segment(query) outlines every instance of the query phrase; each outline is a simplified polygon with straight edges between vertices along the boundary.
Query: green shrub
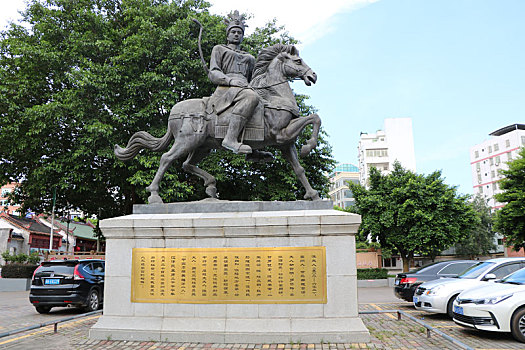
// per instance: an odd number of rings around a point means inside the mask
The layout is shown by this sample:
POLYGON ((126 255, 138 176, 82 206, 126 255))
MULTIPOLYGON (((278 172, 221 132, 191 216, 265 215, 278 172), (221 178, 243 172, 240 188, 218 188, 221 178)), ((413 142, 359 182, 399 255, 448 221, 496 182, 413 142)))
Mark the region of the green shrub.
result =
POLYGON ((28 255, 23 253, 20 253, 14 257, 14 261, 15 263, 24 264, 28 259, 28 255))
POLYGON ((30 264, 38 264, 40 261, 40 257, 38 253, 36 252, 32 252, 28 257, 27 261, 29 265, 30 264))
POLYGON ((12 263, 2 267, 1 272, 1 278, 32 278, 33 272, 39 266, 37 265, 22 264, 16 263, 12 263))
POLYGON ((388 272, 386 269, 382 268, 371 268, 367 269, 357 269, 357 278, 358 280, 379 279, 386 279, 388 276, 388 272))
POLYGON ((9 263, 13 262, 15 258, 15 255, 12 255, 8 252, 10 251, 6 251, 1 254, 2 257, 6 263, 6 264, 9 263))

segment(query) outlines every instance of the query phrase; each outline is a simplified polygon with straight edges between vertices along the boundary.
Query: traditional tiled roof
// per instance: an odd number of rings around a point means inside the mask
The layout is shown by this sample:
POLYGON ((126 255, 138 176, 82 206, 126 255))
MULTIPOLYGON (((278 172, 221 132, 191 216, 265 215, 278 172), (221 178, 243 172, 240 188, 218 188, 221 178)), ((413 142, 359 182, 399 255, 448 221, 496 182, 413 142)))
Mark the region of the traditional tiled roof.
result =
MULTIPOLYGON (((9 214, 4 213, 0 213, 0 218, 5 220, 14 226, 31 233, 35 233, 43 235, 50 235, 50 228, 39 222, 39 221, 32 218, 21 217, 9 214)), ((58 234, 57 230, 54 231, 58 234)))
MULTIPOLYGON (((94 234, 94 226, 89 223, 82 223, 74 221, 70 221, 69 228, 69 232, 73 235, 80 238, 93 240, 97 239, 94 234)), ((60 219, 55 221, 56 225, 66 231, 67 227, 67 223, 64 219, 60 219)))

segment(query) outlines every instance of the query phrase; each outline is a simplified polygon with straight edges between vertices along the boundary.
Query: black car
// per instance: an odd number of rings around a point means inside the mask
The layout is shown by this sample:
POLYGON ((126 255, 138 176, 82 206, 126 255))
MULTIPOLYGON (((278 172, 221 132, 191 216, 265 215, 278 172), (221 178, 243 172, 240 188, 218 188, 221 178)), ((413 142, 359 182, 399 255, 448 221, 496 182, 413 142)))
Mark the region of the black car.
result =
POLYGON ((81 260, 57 260, 44 262, 34 271, 30 292, 29 299, 39 313, 48 313, 52 307, 76 306, 84 308, 87 311, 93 311, 99 309, 103 302, 104 282, 105 261, 97 259, 85 259, 81 260))
POLYGON ((406 273, 400 273, 396 275, 394 290, 396 296, 407 301, 412 302, 414 293, 418 286, 424 282, 446 277, 455 277, 471 266, 479 262, 474 260, 455 260, 451 261, 446 261, 436 262, 416 270, 410 271, 406 273))

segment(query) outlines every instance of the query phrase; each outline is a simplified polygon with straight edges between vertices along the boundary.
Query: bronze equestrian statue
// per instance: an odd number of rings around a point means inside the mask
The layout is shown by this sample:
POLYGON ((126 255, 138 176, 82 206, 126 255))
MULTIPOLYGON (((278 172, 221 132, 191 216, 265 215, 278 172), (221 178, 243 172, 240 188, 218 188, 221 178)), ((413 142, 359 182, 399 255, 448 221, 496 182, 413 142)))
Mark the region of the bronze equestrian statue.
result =
POLYGON ((168 129, 163 137, 157 138, 144 131, 136 132, 130 139, 125 149, 115 144, 114 152, 119 160, 129 160, 136 156, 141 149, 161 151, 167 148, 173 139, 176 139, 169 151, 162 155, 159 168, 152 182, 147 188, 150 193, 148 200, 150 204, 163 202, 158 193, 160 182, 166 170, 174 160, 186 156, 183 167, 186 172, 196 175, 204 180, 207 195, 212 198, 217 198, 216 179, 211 175, 196 165, 209 154, 210 150, 222 148, 241 154, 246 154, 247 160, 264 161, 271 159, 271 153, 262 151, 267 146, 276 146, 291 165, 296 175, 306 190, 305 199, 319 200, 318 192, 311 187, 299 162, 295 144, 296 139, 307 125, 313 124, 312 136, 301 149, 301 156, 305 156, 316 147, 321 121, 317 114, 301 117, 289 80, 294 79, 301 79, 309 86, 317 81, 317 76, 301 58, 297 49, 292 45, 277 44, 263 49, 256 60, 249 53, 238 50, 244 34, 244 19, 236 12, 229 16, 227 31, 228 45, 218 45, 213 48, 208 75, 211 81, 219 86, 211 97, 181 101, 172 108, 168 121, 168 129))

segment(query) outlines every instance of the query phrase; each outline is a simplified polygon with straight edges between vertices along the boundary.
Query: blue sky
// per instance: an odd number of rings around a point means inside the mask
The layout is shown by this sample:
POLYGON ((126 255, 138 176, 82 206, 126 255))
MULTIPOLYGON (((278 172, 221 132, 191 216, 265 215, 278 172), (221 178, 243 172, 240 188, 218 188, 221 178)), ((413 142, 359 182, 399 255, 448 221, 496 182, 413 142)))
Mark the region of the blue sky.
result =
MULTIPOLYGON (((357 145, 361 131, 371 133, 382 128, 384 119, 394 117, 412 117, 417 167, 417 172, 427 174, 435 170, 441 170, 447 184, 458 186, 460 193, 472 194, 469 148, 489 138, 489 133, 509 124, 525 123, 525 0, 333 0, 329 2, 309 1, 246 1, 214 0, 212 9, 215 13, 224 14, 236 8, 254 15, 250 23, 252 28, 275 16, 300 42, 301 56, 319 75, 318 83, 311 88, 297 82, 292 85, 296 91, 310 96, 310 104, 317 107, 337 161, 357 164, 357 145)), ((15 17, 17 8, 23 8, 23 0, 14 0, 0 6, 2 28, 6 17, 15 17)))

